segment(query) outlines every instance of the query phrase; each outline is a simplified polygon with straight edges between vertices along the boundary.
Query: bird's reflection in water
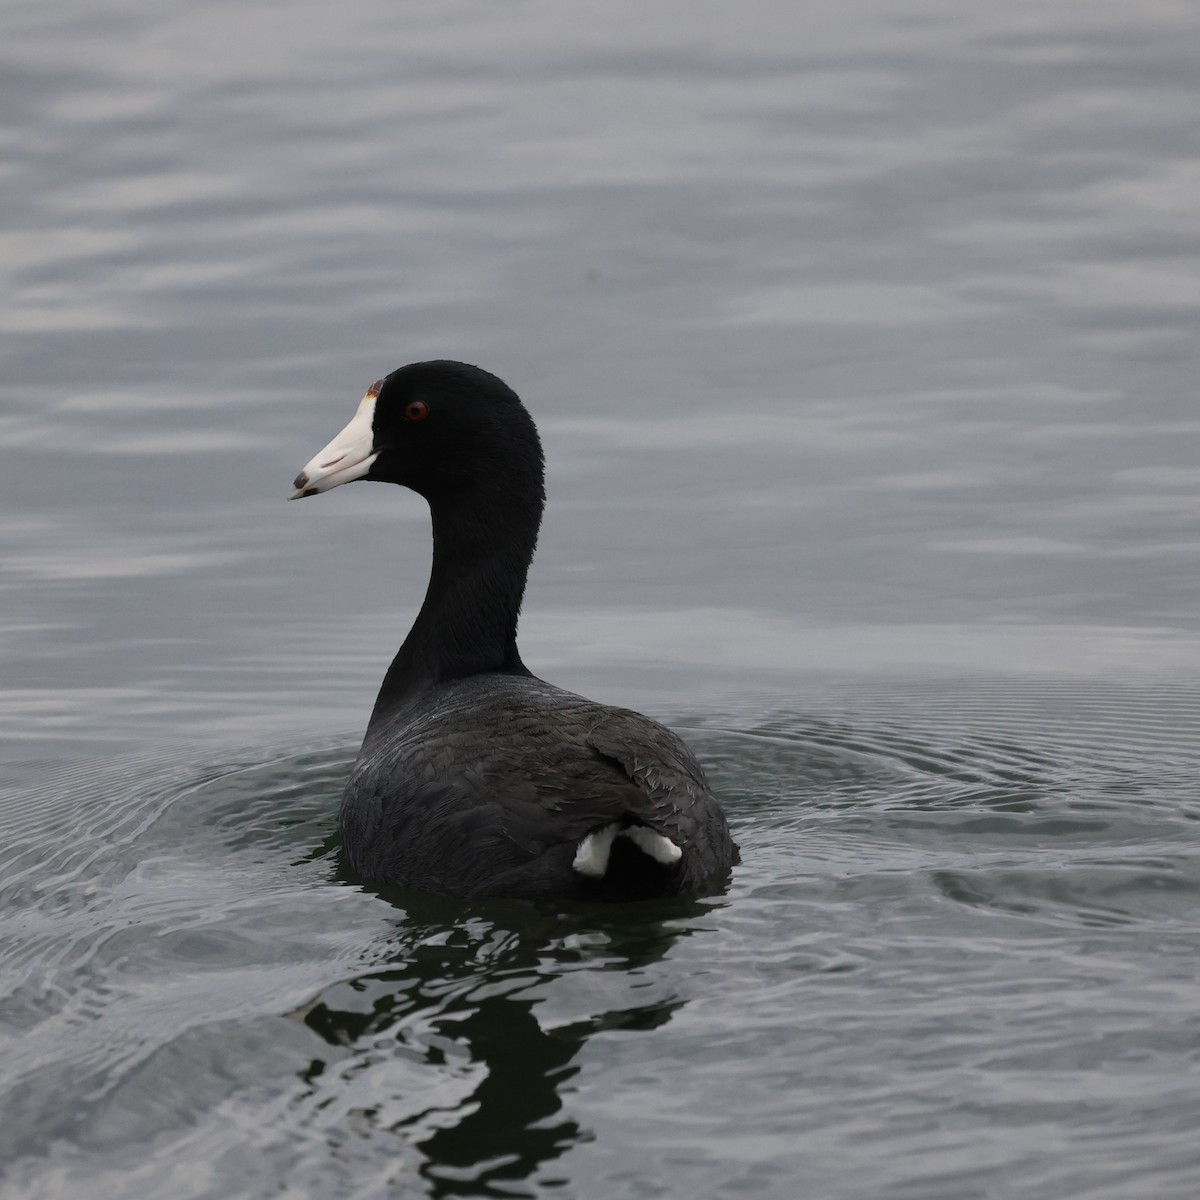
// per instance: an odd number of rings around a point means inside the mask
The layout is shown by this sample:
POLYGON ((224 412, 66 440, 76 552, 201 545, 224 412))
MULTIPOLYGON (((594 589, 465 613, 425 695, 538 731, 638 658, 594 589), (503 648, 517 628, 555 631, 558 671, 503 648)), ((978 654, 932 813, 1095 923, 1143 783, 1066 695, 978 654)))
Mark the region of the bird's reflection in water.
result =
MULTIPOLYGON (((709 904, 681 898, 647 904, 578 908, 564 914, 545 912, 519 902, 494 902, 464 910, 462 903, 391 891, 385 897, 404 912, 385 966, 330 987, 298 1016, 338 1052, 329 1057, 361 1059, 364 1072, 384 1056, 407 1058, 406 1095, 356 1109, 359 1121, 401 1135, 420 1155, 419 1169, 432 1196, 524 1194, 512 1188, 590 1134, 562 1110, 564 1085, 579 1071, 576 1055, 594 1034, 609 1030, 650 1031, 666 1025, 687 999, 654 987, 642 972, 691 931, 709 904), (553 1009, 552 1019, 539 1019, 539 1009, 553 1009)), ((304 1076, 311 1085, 330 1087, 325 1061, 315 1060, 304 1076)), ((338 1081, 350 1081, 356 1071, 341 1063, 338 1081)))

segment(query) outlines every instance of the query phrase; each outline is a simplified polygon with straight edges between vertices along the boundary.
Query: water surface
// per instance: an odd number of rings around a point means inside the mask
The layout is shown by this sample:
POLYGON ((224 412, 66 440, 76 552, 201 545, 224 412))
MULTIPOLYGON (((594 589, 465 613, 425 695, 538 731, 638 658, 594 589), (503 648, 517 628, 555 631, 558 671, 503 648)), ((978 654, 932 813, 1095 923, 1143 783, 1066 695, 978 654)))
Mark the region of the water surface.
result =
POLYGON ((586 11, 544 3, 410 7, 67 4, 9 6, 2 18, 3 312, 0 778, 0 1164, 11 1196, 452 1195, 1192 1198, 1200 1187, 1198 888, 1200 417, 1195 401, 1200 185, 1195 64, 1200 22, 1190 5, 921 3, 708 8, 667 0, 586 11), (285 506, 290 477, 346 420, 366 384, 402 362, 441 355, 479 362, 522 392, 547 443, 550 503, 522 620, 523 657, 553 682, 654 713, 684 732, 711 771, 744 852, 728 894, 704 902, 565 913, 369 892, 340 877, 333 834, 337 799, 380 678, 426 587, 429 521, 416 497, 365 485, 285 506))

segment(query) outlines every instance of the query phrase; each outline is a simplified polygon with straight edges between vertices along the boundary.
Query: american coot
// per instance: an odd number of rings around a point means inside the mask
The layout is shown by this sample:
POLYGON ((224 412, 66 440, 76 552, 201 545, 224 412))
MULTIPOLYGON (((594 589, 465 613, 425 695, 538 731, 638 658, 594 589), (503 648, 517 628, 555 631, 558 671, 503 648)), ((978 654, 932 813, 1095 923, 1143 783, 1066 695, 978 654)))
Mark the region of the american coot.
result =
POLYGON ((425 497, 431 507, 434 551, 430 582, 420 613, 385 676, 339 810, 343 852, 354 871, 369 881, 406 885, 452 895, 574 899, 632 899, 683 892, 706 893, 721 888, 736 857, 726 821, 693 754, 673 732, 639 713, 596 703, 544 682, 527 670, 518 653, 515 628, 544 506, 543 455, 533 421, 513 390, 477 366, 435 360, 402 367, 370 387, 347 427, 299 473, 291 499, 313 495, 357 479, 402 483, 425 497))

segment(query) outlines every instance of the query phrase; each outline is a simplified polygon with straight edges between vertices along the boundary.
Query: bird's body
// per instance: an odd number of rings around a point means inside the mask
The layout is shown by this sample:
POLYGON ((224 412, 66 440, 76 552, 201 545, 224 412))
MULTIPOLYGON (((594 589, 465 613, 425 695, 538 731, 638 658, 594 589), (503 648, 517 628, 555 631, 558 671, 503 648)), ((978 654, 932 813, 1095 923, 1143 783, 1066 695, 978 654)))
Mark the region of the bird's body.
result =
POLYGON ((363 477, 402 483, 427 496, 433 516, 434 561, 425 603, 385 678, 339 812, 344 856, 364 879, 469 897, 510 896, 546 899, 633 899, 680 892, 703 893, 722 886, 736 855, 726 822, 695 757, 675 733, 639 713, 593 702, 537 679, 523 664, 516 648, 516 622, 543 506, 541 449, 532 421, 514 393, 491 374, 459 363, 433 362, 402 368, 372 387, 351 424, 296 478, 297 497, 363 477))
POLYGON ((709 827, 717 810, 697 761, 675 733, 637 713, 595 703, 527 675, 488 674, 455 681, 432 691, 419 702, 392 712, 369 730, 346 789, 341 812, 343 845, 353 868, 365 877, 443 891, 447 877, 460 881, 456 893, 592 899, 697 890, 730 868, 721 846, 728 836, 722 816, 716 839, 709 827), (607 862, 596 862, 590 872, 574 865, 583 840, 615 825, 626 842, 626 829, 641 828, 663 840, 668 863, 655 862, 630 842, 629 850, 647 861, 645 872, 619 871, 624 847, 614 838, 607 862), (665 846, 681 847, 676 859, 665 846))

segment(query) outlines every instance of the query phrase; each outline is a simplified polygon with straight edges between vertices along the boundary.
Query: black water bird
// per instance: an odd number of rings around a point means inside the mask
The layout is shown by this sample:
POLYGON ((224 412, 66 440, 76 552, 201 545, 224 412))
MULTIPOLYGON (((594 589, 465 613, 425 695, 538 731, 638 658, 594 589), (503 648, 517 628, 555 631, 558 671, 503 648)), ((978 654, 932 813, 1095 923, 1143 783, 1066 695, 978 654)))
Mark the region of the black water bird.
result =
POLYGON ((543 456, 535 425, 516 394, 498 378, 475 366, 435 360, 402 367, 370 387, 349 424, 296 477, 292 499, 316 494, 357 479, 401 483, 423 496, 431 507, 434 550, 431 577, 421 610, 384 679, 339 810, 343 852, 353 870, 366 880, 467 897, 504 896, 540 899, 633 899, 684 892, 702 894, 721 888, 737 855, 727 825, 696 758, 676 734, 640 713, 593 702, 538 679, 524 666, 515 643, 518 615, 544 507, 543 456))

